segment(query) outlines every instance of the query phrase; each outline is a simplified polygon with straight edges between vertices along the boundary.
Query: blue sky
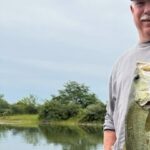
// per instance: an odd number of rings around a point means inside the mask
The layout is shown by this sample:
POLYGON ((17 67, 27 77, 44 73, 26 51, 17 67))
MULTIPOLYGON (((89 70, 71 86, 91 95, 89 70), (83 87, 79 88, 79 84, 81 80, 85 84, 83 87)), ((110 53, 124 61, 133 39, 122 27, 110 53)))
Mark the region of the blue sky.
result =
POLYGON ((57 90, 62 89, 64 84, 69 81, 76 81, 84 84, 90 87, 90 91, 94 92, 104 103, 108 98, 108 81, 112 66, 117 58, 126 50, 136 44, 137 40, 137 34, 132 19, 129 7, 130 5, 130 1, 122 0, 114 0, 105 1, 97 0, 20 0, 1 0, 0 3, 0 79, 0 93, 4 94, 6 99, 10 102, 14 102, 25 96, 32 94, 36 96, 41 100, 49 97, 53 94, 57 94, 57 90))

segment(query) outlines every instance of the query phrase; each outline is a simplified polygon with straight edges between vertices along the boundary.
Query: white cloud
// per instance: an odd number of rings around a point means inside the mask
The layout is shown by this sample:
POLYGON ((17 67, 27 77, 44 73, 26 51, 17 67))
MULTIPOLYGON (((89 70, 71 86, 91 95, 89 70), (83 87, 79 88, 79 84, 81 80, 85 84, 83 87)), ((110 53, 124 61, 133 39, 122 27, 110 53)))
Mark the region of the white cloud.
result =
POLYGON ((0 65, 2 69, 1 68, 0 73, 7 74, 23 75, 24 74, 37 74, 37 71, 39 74, 51 72, 62 73, 69 73, 79 75, 91 76, 95 77, 99 77, 105 75, 108 71, 107 66, 106 66, 103 64, 100 65, 96 64, 85 64, 76 62, 58 62, 42 60, 21 59, 4 58, 1 57, 1 63, 0 65))
MULTIPOLYGON (((55 89, 68 80, 72 80, 82 81, 90 84, 97 94, 102 93, 104 98, 106 95, 106 85, 111 66, 120 53, 131 45, 135 40, 135 29, 133 26, 132 19, 130 15, 129 4, 131 2, 117 0, 115 1, 111 0, 107 1, 93 0, 34 0, 2 0, 0 3, 0 50, 1 54, 0 61, 0 73, 1 91, 5 91, 11 98, 12 92, 17 94, 18 89, 21 94, 29 85, 31 91, 38 91, 34 85, 43 86, 50 82, 53 84, 48 87, 52 90, 55 84, 55 89), (100 92, 99 89, 101 89, 105 92, 100 92), (18 86, 15 91, 15 86, 18 86), (19 89, 20 86, 22 90, 19 89)), ((45 87, 45 92, 49 88, 45 87)))

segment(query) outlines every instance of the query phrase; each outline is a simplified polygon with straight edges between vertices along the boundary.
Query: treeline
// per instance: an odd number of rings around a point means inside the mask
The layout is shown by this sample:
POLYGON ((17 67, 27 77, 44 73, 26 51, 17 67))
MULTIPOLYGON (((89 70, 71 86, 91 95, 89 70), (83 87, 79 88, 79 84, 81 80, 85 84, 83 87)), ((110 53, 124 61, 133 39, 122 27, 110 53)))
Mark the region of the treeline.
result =
POLYGON ((67 120, 73 118, 78 120, 78 122, 103 122, 106 109, 105 105, 98 99, 94 93, 90 92, 89 87, 85 86, 84 84, 80 84, 74 81, 71 81, 65 84, 63 89, 58 91, 58 95, 52 95, 51 99, 44 100, 46 101, 42 104, 38 104, 37 102, 37 98, 35 96, 31 95, 28 96, 23 98, 16 103, 12 104, 9 104, 6 99, 5 101, 4 95, 0 95, 0 115, 2 116, 20 114, 37 114, 39 115, 39 119, 44 121, 61 120, 67 120))
POLYGON ((34 95, 30 95, 28 96, 23 98, 16 103, 12 104, 10 104, 6 101, 8 100, 5 100, 4 95, 0 95, 0 115, 3 116, 17 114, 37 114, 39 111, 40 105, 39 105, 35 102, 37 101, 36 97, 32 96, 34 95))

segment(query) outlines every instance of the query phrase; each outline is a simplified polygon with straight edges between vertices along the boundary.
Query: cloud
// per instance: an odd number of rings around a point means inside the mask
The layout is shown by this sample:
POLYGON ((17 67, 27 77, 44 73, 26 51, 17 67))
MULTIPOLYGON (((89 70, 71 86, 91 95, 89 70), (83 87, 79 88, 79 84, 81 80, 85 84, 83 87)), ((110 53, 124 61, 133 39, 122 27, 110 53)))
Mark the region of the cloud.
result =
POLYGON ((75 74, 79 76, 86 76, 99 77, 105 75, 107 71, 108 71, 107 66, 103 65, 93 64, 85 64, 76 62, 69 62, 71 63, 49 61, 43 60, 19 59, 5 58, 1 58, 1 63, 0 65, 2 69, 0 71, 1 73, 8 74, 22 75, 23 77, 23 74, 33 74, 31 75, 37 74, 48 73, 48 74, 52 72, 64 74, 64 73, 67 74, 67 73, 71 74, 75 74))
POLYGON ((8 97, 18 97, 14 95, 20 95, 29 91, 36 91, 40 95, 46 95, 46 91, 56 89, 62 86, 63 83, 69 80, 75 80, 89 84, 96 93, 106 99, 106 86, 110 70, 116 58, 127 48, 136 41, 136 32, 132 22, 129 7, 129 1, 112 0, 108 1, 92 0, 93 1, 85 0, 75 0, 77 1, 69 0, 20 0, 6 0, 1 2, 0 3, 0 50, 1 54, 0 59, 0 73, 1 91, 7 92, 8 97), (43 88, 40 93, 39 87, 43 88))

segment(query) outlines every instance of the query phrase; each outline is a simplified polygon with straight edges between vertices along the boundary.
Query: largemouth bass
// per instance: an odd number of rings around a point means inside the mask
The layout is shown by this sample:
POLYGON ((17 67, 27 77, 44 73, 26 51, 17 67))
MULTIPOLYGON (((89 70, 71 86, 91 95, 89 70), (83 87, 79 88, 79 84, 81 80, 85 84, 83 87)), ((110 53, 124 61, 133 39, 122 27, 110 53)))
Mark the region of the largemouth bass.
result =
POLYGON ((125 123, 125 148, 123 149, 130 150, 150 150, 150 63, 140 62, 138 62, 136 67, 135 76, 133 80, 129 97, 128 111, 127 111, 125 123))

